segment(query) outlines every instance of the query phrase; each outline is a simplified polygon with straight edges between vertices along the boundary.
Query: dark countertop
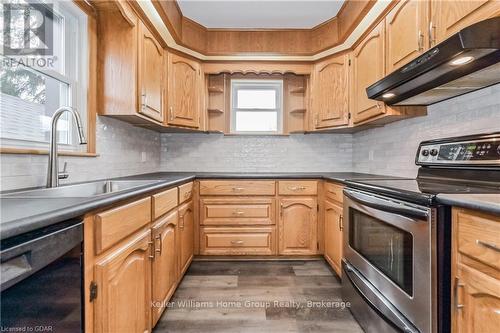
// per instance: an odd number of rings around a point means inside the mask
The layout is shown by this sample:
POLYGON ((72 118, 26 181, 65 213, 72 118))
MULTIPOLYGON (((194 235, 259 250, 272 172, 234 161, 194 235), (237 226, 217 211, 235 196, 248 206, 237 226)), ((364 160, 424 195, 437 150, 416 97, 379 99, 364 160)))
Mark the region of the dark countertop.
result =
POLYGON ((175 172, 162 172, 158 173, 142 174, 128 177, 116 178, 121 179, 162 180, 152 184, 118 192, 91 197, 75 198, 6 198, 0 197, 0 212, 1 222, 0 239, 5 239, 71 219, 78 219, 88 212, 111 205, 115 203, 161 189, 177 186, 195 179, 287 179, 324 179, 343 183, 350 179, 367 179, 398 178, 387 176, 347 172, 280 173, 215 173, 175 172))
POLYGON ((438 202, 443 204, 477 210, 492 214, 500 215, 500 194, 438 194, 437 197, 438 202))

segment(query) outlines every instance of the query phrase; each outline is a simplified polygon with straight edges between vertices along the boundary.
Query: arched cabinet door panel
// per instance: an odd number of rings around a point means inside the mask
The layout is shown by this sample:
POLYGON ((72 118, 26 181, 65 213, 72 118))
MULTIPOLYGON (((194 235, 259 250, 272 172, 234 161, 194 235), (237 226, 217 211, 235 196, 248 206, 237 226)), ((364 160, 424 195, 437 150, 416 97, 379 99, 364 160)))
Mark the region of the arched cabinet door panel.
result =
POLYGON ((200 127, 200 114, 201 102, 200 98, 201 84, 201 71, 200 66, 197 62, 177 55, 169 52, 168 59, 168 75, 169 79, 168 90, 168 109, 167 124, 172 125, 196 128, 200 127))
POLYGON ((284 198, 280 199, 279 237, 279 254, 291 255, 294 254, 316 254, 318 249, 317 238, 317 199, 310 197, 299 197, 295 198, 284 198))

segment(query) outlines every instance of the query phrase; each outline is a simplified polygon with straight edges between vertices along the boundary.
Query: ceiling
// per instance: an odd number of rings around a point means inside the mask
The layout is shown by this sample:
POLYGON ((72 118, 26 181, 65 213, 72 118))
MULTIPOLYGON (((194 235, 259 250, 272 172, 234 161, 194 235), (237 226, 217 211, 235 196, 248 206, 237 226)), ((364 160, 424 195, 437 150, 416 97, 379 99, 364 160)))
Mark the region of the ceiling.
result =
POLYGON ((344 0, 258 0, 251 1, 247 0, 177 0, 183 15, 184 16, 208 28, 254 29, 298 29, 300 28, 309 29, 336 16, 343 4, 344 0))

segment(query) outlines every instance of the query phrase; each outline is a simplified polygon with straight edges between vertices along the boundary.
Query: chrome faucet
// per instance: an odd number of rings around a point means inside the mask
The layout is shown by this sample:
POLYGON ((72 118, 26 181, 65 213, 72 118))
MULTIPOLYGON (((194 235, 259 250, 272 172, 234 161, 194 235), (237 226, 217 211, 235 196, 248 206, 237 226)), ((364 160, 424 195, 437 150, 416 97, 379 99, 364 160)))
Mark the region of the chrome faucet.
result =
POLYGON ((71 114, 77 128, 77 131, 80 144, 85 144, 87 143, 83 129, 82 121, 78 112, 74 109, 70 107, 63 106, 56 110, 52 116, 51 121, 50 144, 49 151, 49 155, 47 177, 47 188, 57 187, 59 184, 59 178, 63 179, 68 177, 68 174, 66 172, 66 162, 62 174, 59 173, 58 166, 57 128, 57 124, 59 119, 64 112, 68 112, 71 114))

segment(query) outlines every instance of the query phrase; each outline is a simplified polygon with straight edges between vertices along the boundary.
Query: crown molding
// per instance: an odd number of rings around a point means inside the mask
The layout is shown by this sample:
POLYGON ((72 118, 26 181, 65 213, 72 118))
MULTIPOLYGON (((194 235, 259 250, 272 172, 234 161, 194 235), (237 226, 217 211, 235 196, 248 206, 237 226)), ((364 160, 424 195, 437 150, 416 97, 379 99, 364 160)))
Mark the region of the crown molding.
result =
POLYGON ((310 29, 261 29, 257 30, 209 29, 187 18, 183 17, 176 1, 143 0, 135 3, 161 38, 168 48, 181 52, 203 61, 315 61, 320 59, 351 48, 360 37, 389 9, 396 3, 390 0, 346 1, 340 10, 337 16, 310 29))

